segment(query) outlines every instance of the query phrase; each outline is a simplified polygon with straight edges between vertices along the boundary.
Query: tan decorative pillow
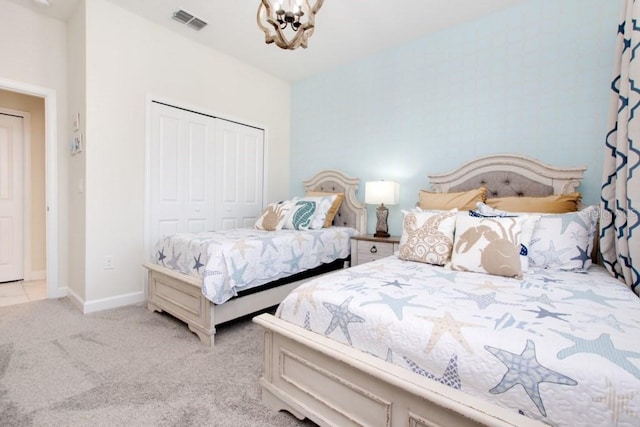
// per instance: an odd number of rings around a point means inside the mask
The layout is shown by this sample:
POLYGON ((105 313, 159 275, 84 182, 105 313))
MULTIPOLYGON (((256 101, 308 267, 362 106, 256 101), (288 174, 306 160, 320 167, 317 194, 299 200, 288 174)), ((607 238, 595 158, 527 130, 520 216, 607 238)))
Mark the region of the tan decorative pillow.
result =
POLYGON ((449 210, 453 209, 464 210, 470 210, 475 209, 477 202, 485 202, 486 188, 481 186, 480 188, 463 192, 441 193, 430 192, 423 190, 419 190, 419 208, 429 210, 449 210))
POLYGON ((270 203, 259 218, 255 221, 254 227, 257 229, 269 231, 276 231, 282 229, 289 214, 294 206, 291 201, 283 201, 279 202, 270 203))
POLYGON ((520 257, 521 246, 520 241, 522 225, 527 216, 509 217, 492 217, 482 218, 465 215, 458 215, 456 219, 456 226, 455 237, 451 259, 451 269, 461 271, 470 271, 508 277, 522 278, 522 267, 520 257))
POLYGON ((450 259, 453 242, 453 237, 455 226, 456 210, 441 212, 426 212, 404 211, 403 229, 399 247, 399 258, 407 260, 439 265, 445 265, 450 259))
POLYGON ((336 195, 337 197, 333 202, 327 213, 326 220, 325 218, 324 228, 331 227, 334 219, 345 197, 345 193, 336 193, 316 191, 308 191, 306 194, 307 197, 322 196, 329 196, 336 195))
POLYGON ((548 213, 562 213, 575 212, 578 210, 581 199, 581 192, 574 192, 560 195, 554 195, 543 197, 511 197, 491 198, 486 200, 486 205, 496 209, 511 212, 525 212, 548 213))

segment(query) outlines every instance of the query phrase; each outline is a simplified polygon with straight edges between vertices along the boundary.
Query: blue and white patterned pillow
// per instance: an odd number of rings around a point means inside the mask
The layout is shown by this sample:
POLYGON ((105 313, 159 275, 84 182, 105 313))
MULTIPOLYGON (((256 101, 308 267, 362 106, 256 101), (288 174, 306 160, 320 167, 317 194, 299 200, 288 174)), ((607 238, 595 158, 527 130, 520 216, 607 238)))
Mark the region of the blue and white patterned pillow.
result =
POLYGON ((535 229, 531 241, 529 259, 531 265, 539 268, 565 270, 582 271, 588 269, 592 263, 591 258, 594 239, 597 227, 599 210, 597 206, 590 206, 577 212, 558 214, 543 214, 535 229))
POLYGON ((328 212, 338 195, 330 195, 332 196, 304 197, 297 197, 292 200, 294 207, 286 220, 283 228, 288 229, 302 230, 317 229, 323 228, 328 212))

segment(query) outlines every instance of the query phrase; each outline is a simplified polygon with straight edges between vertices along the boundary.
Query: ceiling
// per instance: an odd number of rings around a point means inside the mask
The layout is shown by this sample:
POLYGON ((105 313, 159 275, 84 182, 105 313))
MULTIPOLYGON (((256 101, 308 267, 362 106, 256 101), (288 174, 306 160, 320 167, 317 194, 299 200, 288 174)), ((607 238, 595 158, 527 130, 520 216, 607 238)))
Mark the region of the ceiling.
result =
MULTIPOLYGON (((108 0, 121 7, 199 42, 230 55, 290 82, 305 78, 351 61, 420 37, 447 27, 466 22, 525 1, 521 0, 407 0, 396 2, 389 0, 326 0, 316 16, 316 28, 308 43, 308 48, 288 51, 264 43, 264 34, 256 25, 256 15, 260 0, 108 0), (198 32, 172 19, 173 12, 182 9, 210 24, 198 32)), ((40 6, 33 0, 8 0, 64 21, 69 17, 80 0, 50 0, 50 7, 40 6)))

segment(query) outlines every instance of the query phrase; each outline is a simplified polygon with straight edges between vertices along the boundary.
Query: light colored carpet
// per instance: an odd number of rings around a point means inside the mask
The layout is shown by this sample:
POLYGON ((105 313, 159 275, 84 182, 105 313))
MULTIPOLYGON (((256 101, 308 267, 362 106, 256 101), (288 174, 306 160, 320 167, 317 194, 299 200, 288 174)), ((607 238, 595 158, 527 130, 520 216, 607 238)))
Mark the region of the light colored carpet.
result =
POLYGON ((5 426, 314 426, 310 421, 299 421, 287 412, 275 412, 262 405, 258 380, 262 373, 262 329, 246 319, 218 327, 214 349, 205 348, 183 323, 166 314, 152 313, 141 305, 83 315, 66 299, 38 301, 0 308, 0 425, 5 426))

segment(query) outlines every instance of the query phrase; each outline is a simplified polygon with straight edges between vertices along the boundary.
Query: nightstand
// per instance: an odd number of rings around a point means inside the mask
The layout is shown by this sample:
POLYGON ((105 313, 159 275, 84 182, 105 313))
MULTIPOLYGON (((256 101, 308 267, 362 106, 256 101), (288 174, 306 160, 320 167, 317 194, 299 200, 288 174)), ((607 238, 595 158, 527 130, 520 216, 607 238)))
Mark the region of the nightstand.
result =
POLYGON ((387 238, 375 237, 372 235, 360 235, 351 238, 351 266, 354 266, 392 255, 395 252, 399 250, 400 236, 392 236, 387 238))

